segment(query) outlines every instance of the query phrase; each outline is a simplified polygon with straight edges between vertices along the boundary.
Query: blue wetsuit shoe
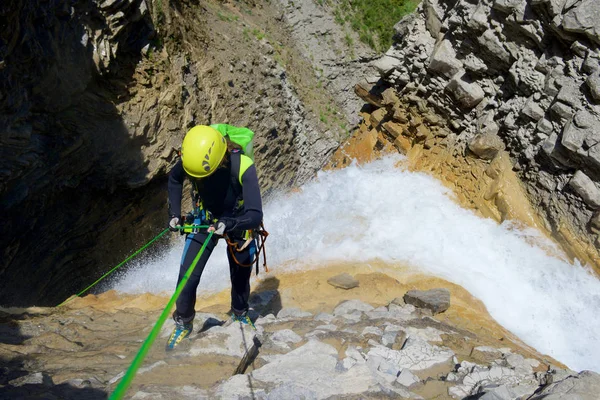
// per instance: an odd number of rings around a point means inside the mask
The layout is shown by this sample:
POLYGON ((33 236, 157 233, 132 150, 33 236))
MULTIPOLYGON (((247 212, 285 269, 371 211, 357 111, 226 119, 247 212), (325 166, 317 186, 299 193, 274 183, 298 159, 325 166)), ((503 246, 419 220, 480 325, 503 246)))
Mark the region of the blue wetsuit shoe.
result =
POLYGON ((256 328, 254 324, 250 318, 247 312, 245 312, 241 314, 236 314, 235 312, 231 315, 233 323, 234 322, 239 322, 250 326, 255 330, 257 329, 256 328))
POLYGON ((172 333, 167 343, 166 348, 167 351, 173 350, 177 345, 179 345, 182 340, 190 336, 193 329, 193 322, 187 323, 176 323, 172 333))

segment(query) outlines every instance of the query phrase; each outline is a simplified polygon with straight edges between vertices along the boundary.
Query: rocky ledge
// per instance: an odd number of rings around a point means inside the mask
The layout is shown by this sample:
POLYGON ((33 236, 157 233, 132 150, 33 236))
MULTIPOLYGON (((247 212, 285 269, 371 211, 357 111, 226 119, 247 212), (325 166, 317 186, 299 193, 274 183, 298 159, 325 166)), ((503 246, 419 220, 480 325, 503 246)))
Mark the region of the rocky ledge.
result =
MULTIPOLYGON (((480 315, 480 326, 470 331, 445 316, 462 303, 452 304, 450 299, 457 294, 455 289, 414 290, 401 294, 402 283, 395 282, 398 297, 385 304, 371 304, 355 299, 344 300, 325 311, 306 311, 297 307, 281 307, 294 288, 261 290, 252 295, 253 317, 257 329, 238 323, 223 322, 224 316, 218 312, 198 312, 195 332, 175 352, 165 353, 161 343, 154 346, 128 393, 134 399, 254 398, 259 399, 305 398, 310 399, 343 398, 371 399, 390 398, 428 399, 433 398, 525 399, 595 399, 600 389, 600 375, 587 371, 579 373, 561 368, 556 363, 508 337, 496 338, 485 333, 485 317, 480 315)), ((130 298, 109 294, 77 300, 70 310, 32 309, 0 313, 0 358, 4 361, 0 376, 0 398, 104 398, 114 389, 152 325, 165 299, 149 295, 130 298)), ((388 293, 387 278, 371 275, 355 275, 361 288, 370 287, 371 292, 388 293), (381 283, 379 292, 374 283, 381 283)), ((325 284, 336 298, 353 297, 360 289, 336 289, 325 284)), ((172 322, 162 329, 161 341, 165 341, 172 327, 172 322)), ((320 286, 325 280, 315 279, 320 286)))

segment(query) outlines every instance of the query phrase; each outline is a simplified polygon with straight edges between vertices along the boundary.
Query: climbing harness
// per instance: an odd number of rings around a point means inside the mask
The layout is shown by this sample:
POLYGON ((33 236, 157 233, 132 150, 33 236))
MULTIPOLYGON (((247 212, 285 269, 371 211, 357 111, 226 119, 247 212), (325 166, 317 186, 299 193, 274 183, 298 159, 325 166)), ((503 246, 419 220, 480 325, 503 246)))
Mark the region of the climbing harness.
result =
POLYGON ((255 263, 257 276, 259 272, 259 261, 261 250, 263 254, 263 265, 265 272, 269 272, 267 264, 265 244, 267 238, 269 234, 264 227, 264 223, 261 222, 260 228, 258 229, 246 231, 242 238, 246 240, 240 247, 236 241, 231 239, 228 235, 224 235, 229 252, 236 264, 242 267, 252 267, 255 263), (239 262, 235 254, 243 251, 250 245, 253 240, 256 240, 257 249, 253 260, 247 264, 243 264, 239 262))

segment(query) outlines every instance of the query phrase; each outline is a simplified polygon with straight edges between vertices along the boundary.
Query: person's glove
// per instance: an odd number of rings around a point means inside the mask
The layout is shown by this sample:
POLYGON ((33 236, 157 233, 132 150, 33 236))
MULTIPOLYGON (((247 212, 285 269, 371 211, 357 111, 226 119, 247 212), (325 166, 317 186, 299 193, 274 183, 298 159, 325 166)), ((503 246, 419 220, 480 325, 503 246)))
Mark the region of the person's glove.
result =
POLYGON ((214 226, 215 230, 214 233, 218 235, 223 236, 226 230, 226 225, 224 222, 220 221, 218 221, 214 226))
POLYGON ((171 218, 169 222, 169 227, 170 231, 175 232, 180 230, 176 227, 180 226, 180 218, 177 216, 171 216, 171 218))
POLYGON ((214 233, 218 235, 222 236, 226 233, 234 228, 236 224, 235 220, 227 218, 223 218, 221 219, 220 219, 214 224, 212 226, 214 229, 214 233))

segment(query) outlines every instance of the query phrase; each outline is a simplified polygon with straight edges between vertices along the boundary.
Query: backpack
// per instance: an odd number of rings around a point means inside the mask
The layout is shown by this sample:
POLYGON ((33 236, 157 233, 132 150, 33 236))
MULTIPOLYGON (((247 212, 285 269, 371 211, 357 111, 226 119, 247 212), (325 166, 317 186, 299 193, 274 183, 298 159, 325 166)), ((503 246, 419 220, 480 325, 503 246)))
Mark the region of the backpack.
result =
MULTIPOLYGON (((250 166, 254 164, 254 157, 252 140, 254 136, 254 132, 247 128, 234 126, 226 124, 215 124, 210 126, 218 131, 232 142, 241 147, 240 151, 233 151, 231 159, 231 181, 237 197, 241 197, 242 180, 242 176, 250 166)), ((266 262, 266 253, 264 247, 264 243, 269 233, 264 229, 264 224, 261 222, 260 228, 253 231, 249 231, 249 234, 256 239, 257 250, 254 260, 248 265, 243 266, 251 267, 254 263, 257 275, 259 271, 259 257, 262 250, 263 254, 263 266, 268 273, 268 268, 266 262)), ((235 257, 236 245, 227 239, 228 247, 230 253, 236 262, 241 265, 235 257)), ((237 205, 243 207, 243 201, 237 205)))

